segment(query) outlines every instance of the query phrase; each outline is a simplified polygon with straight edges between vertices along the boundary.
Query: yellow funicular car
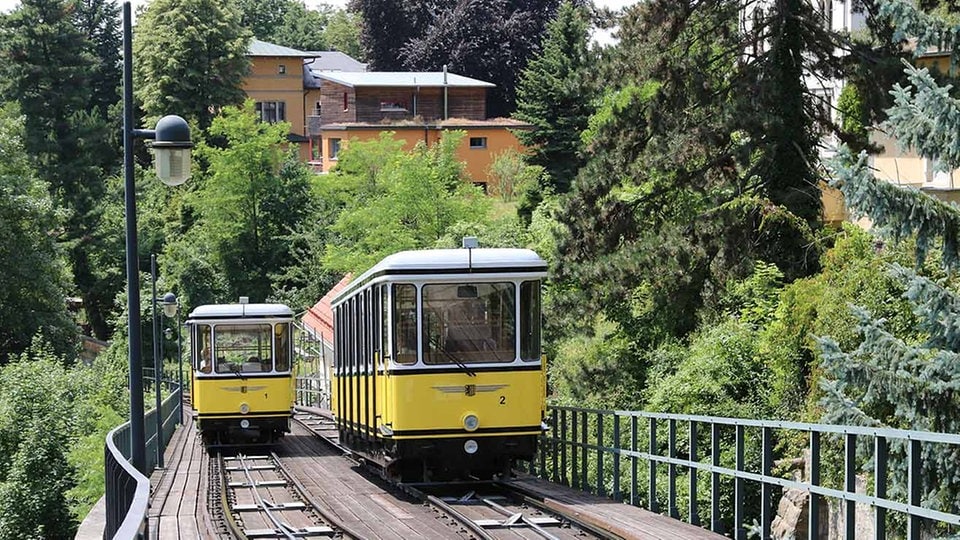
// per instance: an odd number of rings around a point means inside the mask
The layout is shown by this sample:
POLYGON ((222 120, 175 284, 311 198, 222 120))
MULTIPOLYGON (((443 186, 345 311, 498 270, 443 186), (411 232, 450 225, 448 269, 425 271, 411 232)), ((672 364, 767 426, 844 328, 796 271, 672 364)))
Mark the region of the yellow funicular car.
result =
POLYGON ((185 323, 189 326, 192 362, 191 395, 197 426, 207 444, 246 443, 270 443, 289 431, 294 398, 293 349, 293 311, 285 305, 249 303, 241 296, 240 303, 205 305, 195 308, 185 323))

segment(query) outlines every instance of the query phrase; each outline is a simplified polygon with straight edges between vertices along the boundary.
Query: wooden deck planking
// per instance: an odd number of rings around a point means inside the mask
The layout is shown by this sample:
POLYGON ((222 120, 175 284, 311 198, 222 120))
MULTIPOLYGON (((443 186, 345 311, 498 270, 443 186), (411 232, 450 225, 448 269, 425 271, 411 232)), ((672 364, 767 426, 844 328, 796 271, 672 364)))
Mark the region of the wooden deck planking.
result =
POLYGON ((152 489, 151 500, 150 525, 150 538, 162 540, 181 540, 202 538, 201 530, 206 530, 198 520, 198 500, 203 501, 205 496, 205 477, 201 471, 206 454, 198 440, 193 425, 191 410, 184 408, 184 425, 177 429, 164 454, 165 469, 159 469, 151 476, 151 484, 157 487, 152 489))
POLYGON ((676 540, 721 539, 725 537, 700 527, 640 508, 562 486, 531 476, 525 476, 511 481, 519 486, 532 490, 543 496, 546 504, 574 510, 587 521, 613 527, 617 533, 627 539, 648 540, 676 540))

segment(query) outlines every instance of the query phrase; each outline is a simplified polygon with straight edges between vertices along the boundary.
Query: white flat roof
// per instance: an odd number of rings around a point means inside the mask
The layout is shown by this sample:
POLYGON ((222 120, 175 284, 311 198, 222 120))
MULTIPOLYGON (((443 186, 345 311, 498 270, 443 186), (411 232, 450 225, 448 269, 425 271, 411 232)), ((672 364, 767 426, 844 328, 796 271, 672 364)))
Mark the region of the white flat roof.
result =
POLYGON ((293 317, 293 312, 289 307, 283 304, 274 304, 256 303, 254 304, 225 304, 205 305, 199 306, 192 311, 189 316, 190 319, 211 319, 234 318, 256 318, 293 317))
POLYGON ((314 76, 320 79, 350 87, 474 87, 495 87, 495 84, 447 72, 447 81, 444 85, 444 72, 327 72, 313 71, 314 76))

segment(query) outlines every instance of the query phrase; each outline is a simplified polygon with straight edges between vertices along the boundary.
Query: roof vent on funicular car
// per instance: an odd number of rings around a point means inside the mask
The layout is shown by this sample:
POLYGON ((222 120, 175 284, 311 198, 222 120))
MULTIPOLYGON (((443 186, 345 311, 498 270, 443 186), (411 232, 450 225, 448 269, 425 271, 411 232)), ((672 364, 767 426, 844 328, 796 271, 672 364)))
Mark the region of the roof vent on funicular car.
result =
POLYGON ((472 249, 479 247, 479 243, 477 237, 469 236, 465 236, 462 240, 462 247, 468 250, 468 271, 472 273, 472 249))

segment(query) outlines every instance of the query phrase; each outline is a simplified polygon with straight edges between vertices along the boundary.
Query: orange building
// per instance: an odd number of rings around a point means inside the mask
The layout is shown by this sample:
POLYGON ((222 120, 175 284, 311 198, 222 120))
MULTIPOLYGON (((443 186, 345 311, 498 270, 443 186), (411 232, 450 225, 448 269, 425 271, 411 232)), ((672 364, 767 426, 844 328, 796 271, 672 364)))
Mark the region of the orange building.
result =
POLYGON ((304 61, 310 58, 309 53, 257 40, 253 40, 248 50, 248 56, 251 60, 251 72, 244 81, 243 88, 248 97, 254 101, 256 110, 262 121, 271 122, 285 121, 291 123, 291 131, 287 139, 300 145, 300 158, 307 162, 310 158, 309 140, 306 136, 306 111, 310 96, 304 86, 304 61))
POLYGON ((251 73, 244 82, 244 90, 253 101, 262 121, 288 121, 291 125, 290 141, 300 145, 300 158, 319 172, 328 172, 336 165, 339 149, 351 139, 364 140, 379 138, 383 131, 394 132, 395 138, 406 141, 405 149, 410 150, 419 140, 433 145, 447 129, 467 132, 458 152, 472 181, 482 185, 488 183, 487 171, 496 156, 508 149, 524 152, 524 148, 511 130, 532 129, 531 125, 510 119, 486 117, 486 91, 494 84, 446 72, 366 72, 363 64, 337 51, 301 51, 253 39, 248 51, 252 66, 251 73))

